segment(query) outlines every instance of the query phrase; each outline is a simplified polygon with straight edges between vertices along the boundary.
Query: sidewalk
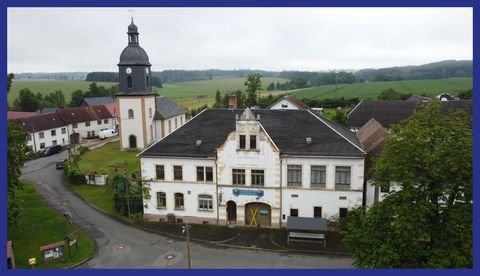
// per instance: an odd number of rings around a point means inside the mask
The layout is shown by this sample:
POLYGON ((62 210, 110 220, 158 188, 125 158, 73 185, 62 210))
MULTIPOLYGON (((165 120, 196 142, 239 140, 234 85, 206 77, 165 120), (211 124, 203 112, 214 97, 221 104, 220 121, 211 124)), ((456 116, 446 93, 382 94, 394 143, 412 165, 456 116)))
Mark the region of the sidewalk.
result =
MULTIPOLYGON (((287 229, 277 229, 246 227, 231 227, 211 225, 192 224, 190 232, 192 241, 195 241, 217 245, 246 248, 267 250, 271 251, 307 253, 318 254, 329 254, 350 256, 350 253, 341 241, 341 235, 337 232, 326 232, 327 241, 325 246, 320 242, 290 242, 290 245, 287 244, 287 229)), ((166 234, 173 237, 181 239, 185 239, 185 234, 181 233, 183 224, 152 222, 136 222, 135 225, 146 230, 162 234, 166 234)))

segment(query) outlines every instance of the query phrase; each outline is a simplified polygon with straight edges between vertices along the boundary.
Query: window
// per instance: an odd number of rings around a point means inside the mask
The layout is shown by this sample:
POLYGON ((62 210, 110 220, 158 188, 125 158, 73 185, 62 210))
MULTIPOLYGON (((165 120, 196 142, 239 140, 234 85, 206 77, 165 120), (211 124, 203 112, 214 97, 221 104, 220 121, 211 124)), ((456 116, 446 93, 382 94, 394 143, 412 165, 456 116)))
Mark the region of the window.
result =
POLYGON ((92 131, 92 137, 95 137, 95 131, 92 131))
POLYGON ((62 128, 61 131, 62 134, 65 134, 66 132, 66 128, 62 128))
POLYGON ((302 184, 302 166, 300 165, 288 165, 287 168, 287 186, 301 186, 302 184))
POLYGON ((180 119, 180 125, 183 125, 183 116, 181 116, 180 119))
POLYGON ((183 209, 184 207, 184 195, 181 193, 176 193, 174 194, 175 202, 175 209, 183 209))
POLYGON ((206 167, 205 170, 205 180, 208 182, 212 182, 213 180, 213 167, 206 167))
POLYGON ((152 110, 153 109, 149 108, 149 118, 152 118, 152 110))
POLYGON ((239 144, 239 148, 241 149, 245 149, 246 147, 246 142, 245 137, 246 139, 245 135, 240 135, 239 138, 240 139, 239 144))
POLYGON ((171 120, 168 121, 169 133, 171 132, 171 120))
POLYGON ((86 126, 90 126, 90 121, 86 122, 85 123, 86 126))
POLYGON ((204 211, 213 211, 213 200, 211 195, 199 195, 198 199, 199 201, 199 210, 204 211))
POLYGON ((380 186, 380 191, 383 193, 388 193, 390 190, 390 185, 388 184, 389 185, 384 185, 380 186))
POLYGON ((211 182, 213 181, 213 168, 211 167, 197 167, 197 181, 202 182, 204 181, 211 182))
POLYGON ((345 218, 347 217, 347 213, 348 209, 346 208, 339 208, 339 218, 345 218))
POLYGON ((39 138, 42 139, 44 138, 44 132, 39 132, 39 138))
POLYGON ((87 138, 91 137, 91 131, 87 131, 87 138))
POLYGON ((313 217, 316 218, 322 218, 322 207, 314 207, 314 213, 313 217))
POLYGON ((62 144, 65 144, 65 138, 62 138, 62 144))
POLYGON ((264 170, 252 170, 251 173, 251 185, 254 186, 264 186, 264 170))
POLYGON ((132 78, 131 76, 127 76, 127 88, 132 88, 133 85, 132 78))
POLYGON ((197 167, 197 181, 204 181, 204 167, 197 167))
POLYGON ((72 128, 78 128, 78 127, 77 123, 73 123, 72 126, 72 128))
POLYGON ((134 119, 134 111, 131 109, 129 109, 128 112, 128 119, 134 119))
POLYGON ((52 145, 57 145, 57 140, 53 140, 52 143, 52 145))
POLYGON ((311 187, 325 188, 326 178, 326 167, 324 166, 311 166, 311 187))
POLYGON ((177 129, 177 118, 174 119, 175 125, 175 129, 177 129))
POLYGON ((146 76, 146 87, 149 87, 149 78, 150 77, 146 76))
POLYGON ((159 192, 155 193, 157 194, 157 208, 166 208, 166 194, 163 192, 159 192))
POLYGON ((45 147, 45 143, 43 142, 41 143, 40 144, 40 149, 46 148, 45 147))
POLYGON ((56 136, 56 130, 51 130, 51 136, 56 136))
POLYGON ((351 171, 350 167, 346 166, 338 166, 337 168, 336 166, 335 181, 335 188, 338 190, 346 190, 350 189, 350 179, 351 171))
POLYGON ((104 124, 108 124, 108 119, 104 119, 103 122, 104 124))
POLYGON ((97 125, 101 125, 102 124, 102 120, 97 120, 97 125))
POLYGON ((232 184, 237 185, 245 185, 245 170, 243 169, 232 169, 232 184))
POLYGON ((32 139, 32 134, 29 134, 28 137, 28 141, 31 141, 32 139))
POLYGON ((298 217, 298 209, 290 209, 290 216, 294 217, 298 217))
POLYGON ((165 179, 164 166, 162 165, 157 165, 155 166, 156 172, 156 179, 159 180, 163 180, 165 179))
POLYGON ((256 149, 256 135, 250 135, 250 149, 256 149))
POLYGON ((182 180, 183 178, 182 167, 180 166, 174 166, 174 180, 182 180))

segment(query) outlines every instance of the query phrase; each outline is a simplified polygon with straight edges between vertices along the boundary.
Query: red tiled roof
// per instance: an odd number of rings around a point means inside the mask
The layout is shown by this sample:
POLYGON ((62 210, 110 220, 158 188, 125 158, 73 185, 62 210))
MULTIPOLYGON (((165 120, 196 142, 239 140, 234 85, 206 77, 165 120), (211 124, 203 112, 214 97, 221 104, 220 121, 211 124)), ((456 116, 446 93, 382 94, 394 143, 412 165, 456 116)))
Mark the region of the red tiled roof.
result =
POLYGON ((8 111, 7 114, 7 118, 8 120, 21 118, 35 116, 41 114, 37 112, 28 112, 12 111, 8 111))
POLYGON ((119 115, 118 109, 119 110, 117 102, 112 103, 104 104, 104 106, 105 106, 112 116, 113 117, 118 117, 119 115))
POLYGON ((365 125, 361 127, 357 133, 357 136, 362 144, 364 149, 368 153, 372 153, 375 155, 380 152, 383 147, 384 142, 386 137, 388 136, 388 132, 379 122, 372 118, 365 125))
POLYGON ((89 106, 69 108, 61 109, 57 110, 57 114, 59 114, 62 119, 68 124, 82 122, 91 121, 109 118, 112 118, 112 115, 104 105, 98 105, 96 106, 89 106))

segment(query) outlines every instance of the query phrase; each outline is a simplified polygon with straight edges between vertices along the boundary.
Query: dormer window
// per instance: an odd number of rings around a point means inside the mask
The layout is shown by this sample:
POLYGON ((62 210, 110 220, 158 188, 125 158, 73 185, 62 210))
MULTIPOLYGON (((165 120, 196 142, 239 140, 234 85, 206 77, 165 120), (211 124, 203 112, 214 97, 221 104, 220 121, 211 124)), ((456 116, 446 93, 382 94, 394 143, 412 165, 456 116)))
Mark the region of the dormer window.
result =
POLYGON ((242 149, 246 149, 246 136, 244 135, 239 135, 239 148, 242 149))

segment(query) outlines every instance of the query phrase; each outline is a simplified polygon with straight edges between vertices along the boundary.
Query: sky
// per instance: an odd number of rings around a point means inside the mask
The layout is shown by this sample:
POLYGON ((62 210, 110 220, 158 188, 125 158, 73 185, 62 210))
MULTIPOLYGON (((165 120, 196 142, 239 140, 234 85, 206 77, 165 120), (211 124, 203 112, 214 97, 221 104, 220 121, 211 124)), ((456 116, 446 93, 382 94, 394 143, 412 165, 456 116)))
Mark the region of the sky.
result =
POLYGON ((7 31, 8 72, 66 72, 117 71, 120 53, 127 45, 127 29, 132 15, 138 28, 140 45, 148 53, 153 71, 172 69, 196 70, 209 69, 255 69, 276 71, 291 70, 319 71, 338 70, 350 70, 424 64, 448 59, 469 60, 473 59, 473 13, 471 8, 8 8, 7 31))

